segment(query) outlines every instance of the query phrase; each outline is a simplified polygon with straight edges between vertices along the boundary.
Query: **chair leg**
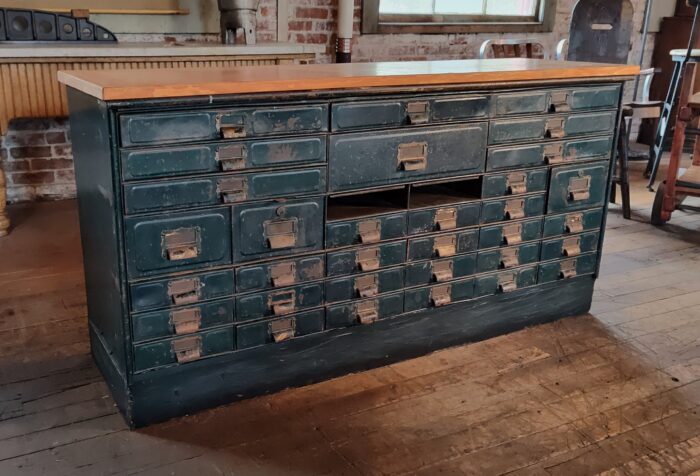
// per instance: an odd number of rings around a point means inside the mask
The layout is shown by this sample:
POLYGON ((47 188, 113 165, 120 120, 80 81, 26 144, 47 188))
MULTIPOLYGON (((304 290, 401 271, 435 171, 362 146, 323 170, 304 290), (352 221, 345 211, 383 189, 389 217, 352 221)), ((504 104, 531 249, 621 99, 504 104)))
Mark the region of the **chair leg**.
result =
MULTIPOLYGON (((631 210, 629 180, 629 163, 628 132, 626 118, 621 121, 617 147, 616 174, 613 181, 613 187, 615 187, 615 182, 619 183, 620 187, 623 211, 623 216, 626 220, 631 218, 631 210)), ((614 192, 611 191, 611 198, 614 192)))

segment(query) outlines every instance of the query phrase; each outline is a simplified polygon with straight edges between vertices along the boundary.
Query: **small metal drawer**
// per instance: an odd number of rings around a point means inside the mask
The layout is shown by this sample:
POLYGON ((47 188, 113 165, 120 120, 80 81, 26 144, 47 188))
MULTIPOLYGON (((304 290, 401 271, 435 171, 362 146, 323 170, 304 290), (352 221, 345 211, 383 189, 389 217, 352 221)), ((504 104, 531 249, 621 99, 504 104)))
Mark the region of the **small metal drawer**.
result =
POLYGON ((260 291, 294 285, 310 281, 323 279, 325 272, 325 255, 319 255, 288 260, 281 260, 242 267, 236 269, 237 292, 243 292, 260 291))
POLYGON ((132 312, 138 312, 191 304, 232 295, 234 294, 234 273, 229 270, 209 273, 170 278, 133 284, 130 287, 130 296, 131 308, 132 312))
POLYGON ((515 220, 543 215, 545 211, 545 194, 531 195, 514 198, 490 201, 483 202, 482 210, 481 223, 485 224, 511 220, 515 220))
POLYGON ((573 235, 543 242, 542 247, 541 260, 544 261, 569 257, 574 257, 584 253, 592 252, 597 250, 600 237, 599 231, 594 231, 577 235, 573 235))
POLYGON ((410 262, 434 259, 435 258, 445 258, 476 251, 478 243, 479 229, 470 229, 465 231, 436 235, 432 235, 409 240, 408 247, 408 261, 410 262))
POLYGON ((589 87, 554 90, 550 92, 549 105, 550 112, 559 112, 578 111, 590 109, 613 109, 618 106, 620 99, 620 86, 616 86, 589 87))
POLYGON ((539 262, 540 252, 540 242, 533 242, 511 247, 488 250, 479 252, 477 264, 477 272, 482 273, 494 271, 501 269, 510 269, 539 262))
POLYGON ((489 139, 489 145, 507 144, 512 142, 551 139, 559 139, 582 135, 607 133, 613 130, 617 114, 613 111, 607 112, 553 116, 545 116, 522 119, 503 119, 491 121, 489 139))
POLYGON ((141 371, 176 364, 183 364, 212 356, 234 351, 234 328, 230 327, 214 329, 187 336, 173 338, 144 344, 134 345, 134 371, 141 371))
POLYGON ((330 306, 326 310, 326 329, 342 328, 358 325, 366 325, 371 324, 379 320, 397 316, 403 313, 404 297, 404 292, 383 295, 373 299, 352 302, 330 306))
POLYGON ((361 244, 371 244, 404 237, 406 234, 406 212, 395 213, 395 214, 376 216, 345 221, 340 221, 328 222, 326 226, 326 240, 325 245, 326 249, 330 249, 361 244))
POLYGON ((408 235, 413 235, 432 232, 446 231, 478 225, 481 209, 481 202, 475 201, 436 208, 412 210, 408 211, 408 235))
POLYGON ((610 164, 606 162, 597 162, 587 165, 579 165, 553 168, 550 183, 548 206, 548 213, 563 213, 603 206, 605 199, 608 182, 608 171, 610 164))
POLYGON ((474 278, 468 278, 434 286, 410 289, 405 291, 404 312, 408 313, 426 309, 446 306, 455 303, 471 299, 474 297, 474 278))
POLYGON ((236 332, 237 340, 237 349, 240 350, 268 344, 284 342, 299 337, 311 334, 322 332, 325 326, 325 313, 324 309, 318 309, 273 319, 259 322, 237 326, 236 332))
POLYGON ((173 336, 190 334, 215 327, 233 323, 234 315, 234 299, 226 299, 193 306, 183 307, 146 313, 133 314, 131 318, 133 338, 135 342, 139 342, 173 336))
POLYGON ((404 287, 404 267, 381 270, 374 273, 350 276, 327 280, 325 284, 325 292, 326 302, 330 304, 350 300, 372 298, 382 294, 398 291, 404 287))
POLYGON ((487 227, 483 227, 480 232, 479 243, 479 248, 482 249, 517 245, 521 243, 540 239, 542 232, 542 219, 520 221, 487 227))
POLYGON ((494 94, 492 101, 492 113, 493 117, 523 114, 539 114, 544 113, 548 110, 549 96, 549 92, 545 91, 520 91, 522 92, 494 94))
POLYGON ((543 237, 546 238, 579 233, 586 231, 597 230, 601 228, 603 217, 603 208, 588 210, 566 214, 567 215, 546 216, 544 222, 543 237))
POLYGON ((422 286, 437 283, 443 283, 470 276, 476 273, 477 254, 467 254, 441 260, 437 260, 408 264, 405 271, 405 287, 422 286))
POLYGON ((179 143, 224 139, 236 139, 276 134, 324 132, 328 130, 328 106, 324 104, 278 107, 237 108, 231 109, 134 114, 124 114, 119 119, 121 142, 123 146, 131 146, 179 143))
POLYGON ((595 273, 598 260, 598 254, 596 253, 579 256, 559 261, 554 261, 540 264, 539 268, 538 283, 543 284, 553 282, 560 280, 570 279, 579 276, 590 275, 595 273))
POLYGON ((236 298, 236 321, 241 322, 264 318, 282 316, 321 306, 324 302, 324 287, 322 282, 316 282, 285 288, 240 296, 236 298))
POLYGON ((335 277, 373 271, 397 265, 404 263, 406 258, 407 244, 405 240, 396 242, 379 244, 375 246, 368 246, 341 251, 331 252, 327 253, 327 266, 326 273, 328 277, 335 277))
POLYGON ((532 266, 509 271, 503 271, 477 278, 475 288, 475 296, 480 297, 498 294, 505 294, 535 285, 537 282, 537 266, 532 266))
POLYGON ((547 189, 549 174, 549 170, 545 168, 541 169, 527 170, 507 173, 483 176, 482 197, 485 199, 539 192, 545 192, 547 189))

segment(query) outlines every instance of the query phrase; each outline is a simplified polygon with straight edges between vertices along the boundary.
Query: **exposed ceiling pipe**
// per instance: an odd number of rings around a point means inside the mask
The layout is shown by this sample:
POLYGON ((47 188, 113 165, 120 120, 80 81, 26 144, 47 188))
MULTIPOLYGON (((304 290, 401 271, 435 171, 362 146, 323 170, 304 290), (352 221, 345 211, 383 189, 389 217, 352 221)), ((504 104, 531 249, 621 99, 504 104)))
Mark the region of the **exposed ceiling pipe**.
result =
POLYGON ((353 33, 354 13, 354 0, 339 0, 338 19, 338 35, 336 49, 336 63, 351 63, 351 46, 353 33))

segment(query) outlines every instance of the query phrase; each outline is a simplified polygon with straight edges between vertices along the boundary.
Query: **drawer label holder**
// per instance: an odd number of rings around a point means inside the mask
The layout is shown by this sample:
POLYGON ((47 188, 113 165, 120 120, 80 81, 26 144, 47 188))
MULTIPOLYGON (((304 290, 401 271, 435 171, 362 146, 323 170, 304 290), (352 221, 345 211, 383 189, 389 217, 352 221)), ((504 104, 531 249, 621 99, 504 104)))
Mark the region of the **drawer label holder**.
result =
POLYGON ((178 261, 195 258, 199 255, 199 230, 196 226, 192 228, 183 228, 164 232, 162 239, 162 246, 165 257, 171 261, 178 261))
POLYGON ((506 180, 507 188, 507 193, 511 195, 515 195, 520 194, 527 193, 527 174, 523 172, 515 172, 508 175, 506 180))
POLYGON ((568 91, 552 91, 550 97, 550 108, 549 108, 551 112, 571 112, 571 107, 569 101, 570 95, 568 91))
POLYGON ((234 203, 243 201, 247 199, 247 190, 248 188, 247 179, 243 177, 235 177, 231 178, 220 179, 218 182, 218 192, 223 203, 234 203))
POLYGON ((379 315, 378 302, 375 300, 371 300, 369 301, 364 301, 356 304, 355 309, 356 314, 358 322, 363 325, 371 324, 375 322, 379 319, 379 315))
POLYGON ((446 236, 442 236, 434 238, 434 252, 438 258, 449 257, 454 256, 456 253, 457 239, 456 235, 450 235, 446 236))
POLYGON ((398 169, 402 171, 419 171, 427 169, 428 153, 428 146, 427 142, 416 142, 412 143, 399 144, 398 148, 397 159, 398 165, 398 169))
POLYGON ((428 123, 429 119, 429 103, 426 101, 409 102, 406 107, 406 112, 408 116, 409 123, 413 125, 424 124, 428 123))
POLYGON ((226 171, 239 170, 244 168, 247 155, 247 149, 245 145, 241 144, 220 146, 217 150, 215 158, 220 164, 221 170, 226 171))
POLYGON ((381 220, 367 220, 359 223, 358 226, 358 230, 359 238, 361 243, 375 243, 381 240, 381 220))
POLYGON ((506 269, 516 267, 519 265, 519 250, 516 248, 510 248, 508 249, 503 249, 501 252, 501 258, 500 262, 501 268, 506 269))
POLYGON ((575 214, 571 214, 566 216, 565 232, 568 233, 578 233, 582 232, 584 228, 583 225, 583 213, 577 213, 575 214))
POLYGON ((580 177, 573 177, 569 180, 568 191, 568 197, 570 201, 580 201, 589 200, 590 198, 591 176, 584 176, 580 177))
POLYGON ((172 349, 175 354, 178 363, 184 363, 197 360, 201 357, 202 343, 200 336, 191 336, 185 338, 173 340, 172 343, 172 349))
POLYGON ((373 297, 379 294, 378 280, 378 275, 367 275, 355 278, 354 287, 356 295, 362 298, 373 297))
POLYGON ((564 143, 556 143, 554 144, 547 144, 544 149, 545 162, 549 165, 553 165, 565 162, 566 160, 564 154, 564 143))
POLYGON ((435 225, 436 229, 440 231, 444 231, 453 229, 457 228, 457 212, 456 208, 445 208, 436 210, 435 219, 435 225))
POLYGON ((295 262, 285 262, 274 264, 270 267, 270 279, 273 287, 283 287, 295 284, 296 278, 296 266, 295 262))
POLYGON ((270 335, 272 336, 274 342, 277 343, 289 340, 295 337, 296 331, 296 323, 295 318, 291 317, 292 318, 281 319, 270 322, 268 327, 270 335))
POLYGON ((519 199, 517 200, 510 200, 506 202, 505 209, 505 216, 507 220, 513 220, 523 218, 526 216, 525 211, 525 199, 519 199))
POLYGON ((577 263, 576 259, 571 259, 560 262, 560 279, 569 279, 575 277, 577 274, 577 263))
POLYGON ((498 288, 499 292, 504 293, 509 293, 518 290, 517 279, 517 273, 510 273, 503 275, 499 276, 498 281, 498 288))
POLYGON ((296 311, 296 294, 295 290, 288 290, 270 294, 268 298, 268 306, 272 311, 275 316, 287 315, 296 311))
POLYGON ((432 304, 436 307, 442 307, 447 305, 451 303, 451 285, 444 285, 440 286, 436 286, 431 289, 431 300, 432 304))
POLYGON ((434 281, 439 282, 445 282, 453 279, 454 272, 453 271, 453 261, 444 261, 440 262, 431 262, 432 274, 434 281))
POLYGON ((171 324, 177 335, 190 334, 200 330, 201 324, 201 311, 197 308, 192 309, 186 309, 176 310, 171 313, 171 324))
POLYGON ((564 138, 566 134, 564 126, 565 122, 565 118, 551 118, 547 120, 546 125, 545 138, 559 139, 564 138))
POLYGON ((273 221, 268 221, 264 223, 264 228, 269 247, 274 250, 279 249, 290 248, 296 246, 297 236, 297 223, 296 219, 289 219, 291 220, 273 221))
POLYGON ((379 269, 380 265, 380 248, 368 248, 358 250, 356 258, 356 264, 360 271, 373 271, 379 269))
POLYGON ((194 303, 199 301, 201 297, 201 292, 202 284, 199 278, 191 278, 174 281, 171 281, 168 285, 167 293, 173 303, 177 305, 194 303))
POLYGON ((508 245, 514 245, 522 243, 522 223, 516 223, 514 224, 504 225, 502 229, 503 240, 503 244, 508 245))
POLYGON ((581 241, 579 236, 564 239, 562 246, 562 252, 563 256, 572 257, 577 256, 581 254, 581 241))

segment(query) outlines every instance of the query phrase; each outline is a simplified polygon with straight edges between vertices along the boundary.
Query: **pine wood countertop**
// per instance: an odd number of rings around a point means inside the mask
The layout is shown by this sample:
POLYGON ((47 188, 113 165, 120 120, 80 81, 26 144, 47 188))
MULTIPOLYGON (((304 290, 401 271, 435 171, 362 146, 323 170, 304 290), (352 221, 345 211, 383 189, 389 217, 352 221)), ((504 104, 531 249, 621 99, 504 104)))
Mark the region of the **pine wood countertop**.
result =
POLYGON ((59 82, 104 101, 150 99, 253 93, 263 93, 408 86, 412 87, 466 84, 481 84, 557 80, 581 80, 597 78, 623 79, 639 74, 639 66, 514 58, 503 59, 365 63, 259 66, 222 69, 63 71, 58 72, 59 82))

